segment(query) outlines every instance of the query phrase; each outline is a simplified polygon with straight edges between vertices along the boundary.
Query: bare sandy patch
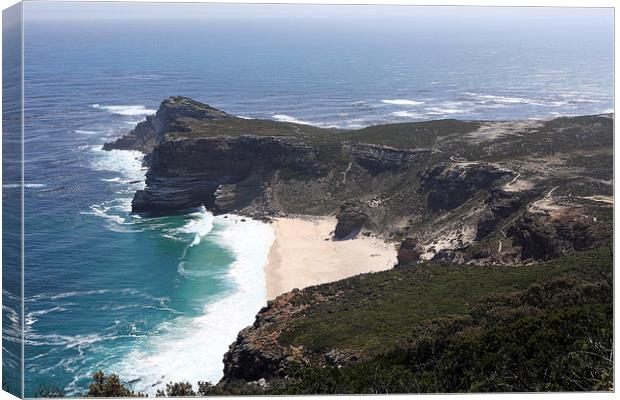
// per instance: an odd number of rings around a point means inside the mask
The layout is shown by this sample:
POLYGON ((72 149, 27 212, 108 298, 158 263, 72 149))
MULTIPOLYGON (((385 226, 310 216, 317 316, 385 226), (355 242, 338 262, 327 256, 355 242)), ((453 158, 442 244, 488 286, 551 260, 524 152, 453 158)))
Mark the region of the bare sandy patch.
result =
POLYGON ((331 234, 335 228, 336 222, 335 217, 319 217, 317 218, 279 218, 271 222, 276 238, 270 250, 268 263, 265 269, 267 288, 267 297, 271 299, 290 290, 339 280, 362 273, 386 270, 392 268, 396 263, 396 250, 394 245, 375 237, 359 237, 350 240, 332 241, 331 234))

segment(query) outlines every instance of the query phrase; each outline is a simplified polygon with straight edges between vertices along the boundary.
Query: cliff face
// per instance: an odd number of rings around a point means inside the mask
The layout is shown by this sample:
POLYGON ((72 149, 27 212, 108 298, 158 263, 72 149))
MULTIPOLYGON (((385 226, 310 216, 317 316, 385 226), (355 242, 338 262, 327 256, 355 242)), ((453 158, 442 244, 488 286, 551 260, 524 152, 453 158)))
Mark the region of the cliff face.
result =
POLYGON ((147 174, 146 189, 137 192, 132 204, 133 211, 151 214, 165 214, 203 205, 219 214, 246 208, 257 202, 264 201, 266 185, 278 170, 286 169, 294 173, 310 176, 321 174, 315 149, 297 138, 258 137, 248 135, 231 138, 223 137, 165 141, 154 149, 149 159, 149 169, 147 174))
POLYGON ((377 126, 354 131, 336 131, 278 121, 241 119, 193 100, 177 96, 163 101, 157 113, 139 124, 131 133, 104 147, 143 150, 148 167, 146 188, 136 193, 132 205, 134 212, 150 215, 177 213, 202 205, 216 213, 234 212, 257 217, 297 214, 338 216, 335 239, 346 239, 365 232, 396 240, 413 239, 420 260, 429 260, 472 263, 510 263, 523 260, 546 259, 597 245, 610 237, 610 211, 612 207, 612 145, 613 119, 608 115, 561 118, 549 121, 505 122, 464 122, 448 120, 377 126))
MULTIPOLYGON (((370 347, 377 348, 386 340, 396 343, 408 337, 410 325, 429 309, 427 284, 439 270, 449 286, 434 286, 437 304, 461 307, 463 299, 503 284, 509 289, 526 278, 515 275, 515 282, 505 279, 506 274, 518 274, 518 268, 504 268, 489 282, 489 270, 502 265, 526 264, 569 256, 603 245, 611 240, 613 223, 613 116, 603 115, 562 118, 546 121, 479 122, 446 120, 376 126, 354 131, 337 131, 277 121, 240 119, 187 98, 174 97, 164 101, 155 116, 150 116, 130 133, 104 148, 143 150, 148 168, 146 188, 135 193, 132 211, 148 215, 172 214, 203 205, 214 213, 236 213, 260 218, 290 214, 337 215, 334 239, 346 240, 360 234, 371 234, 400 242, 399 266, 394 270, 286 293, 260 311, 253 326, 243 329, 225 357, 225 381, 281 378, 294 363, 335 364, 354 362, 370 347), (426 300, 414 306, 408 302, 423 292, 426 300), (456 266, 463 275, 463 281, 453 281, 456 266), (369 326, 361 317, 371 315, 376 326, 369 326), (393 327, 404 322, 403 331, 396 334, 393 327), (395 315, 385 328, 387 312, 395 315), (392 302, 408 300, 394 309, 392 302), (411 271, 420 271, 420 275, 410 276, 411 271), (354 342, 359 333, 365 339, 354 342)), ((544 265, 541 271, 565 268, 570 262, 552 268, 544 265)))

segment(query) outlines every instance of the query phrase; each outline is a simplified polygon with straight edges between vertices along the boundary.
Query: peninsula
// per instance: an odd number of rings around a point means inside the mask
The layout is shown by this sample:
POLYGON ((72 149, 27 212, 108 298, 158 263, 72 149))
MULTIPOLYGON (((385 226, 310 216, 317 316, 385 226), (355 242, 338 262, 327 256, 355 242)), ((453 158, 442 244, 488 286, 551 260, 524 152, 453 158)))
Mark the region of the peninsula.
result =
MULTIPOLYGON (((216 214, 234 213, 272 223, 276 236, 266 269, 269 303, 258 313, 255 323, 241 332, 224 358, 224 379, 208 393, 382 393, 386 391, 465 391, 512 390, 583 390, 555 377, 538 375, 512 379, 510 374, 493 376, 475 369, 489 353, 466 353, 462 339, 485 341, 501 327, 515 333, 527 321, 538 318, 539 327, 561 314, 564 321, 580 320, 586 306, 596 308, 592 315, 606 315, 611 309, 611 247, 613 220, 613 114, 608 114, 519 121, 463 121, 450 119, 372 126, 356 130, 325 129, 296 123, 238 117, 185 97, 175 96, 163 101, 156 114, 139 123, 134 130, 103 148, 140 150, 148 169, 145 188, 134 193, 132 211, 147 216, 174 214, 202 206, 216 214), (394 371, 414 387, 399 386, 399 379, 375 390, 363 371, 394 371), (451 355, 459 354, 458 362, 471 363, 469 376, 453 382, 443 372, 451 355), (329 383, 331 378, 345 386, 312 386, 308 367, 329 383), (425 354, 431 342, 438 353, 425 354)), ((549 361, 569 351, 576 342, 563 342, 567 347, 550 349, 549 361)), ((497 362, 497 368, 522 368, 505 360, 497 362)), ((597 384, 605 386, 604 377, 598 376, 597 384)), ((545 348, 542 339, 532 346, 545 348)))

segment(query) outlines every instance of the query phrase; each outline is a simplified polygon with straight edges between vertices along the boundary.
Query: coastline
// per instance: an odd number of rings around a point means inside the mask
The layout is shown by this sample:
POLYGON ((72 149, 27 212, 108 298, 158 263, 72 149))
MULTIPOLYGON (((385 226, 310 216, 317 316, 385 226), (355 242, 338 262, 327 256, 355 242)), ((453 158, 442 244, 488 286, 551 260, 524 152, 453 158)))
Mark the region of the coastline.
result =
POLYGON ((360 236, 354 239, 338 241, 332 240, 331 236, 336 224, 336 217, 318 217, 290 218, 275 218, 271 224, 275 237, 269 252, 268 261, 264 269, 266 282, 267 298, 272 299, 295 288, 301 289, 310 286, 335 281, 359 274, 390 269, 396 264, 396 251, 395 246, 379 238, 360 236))

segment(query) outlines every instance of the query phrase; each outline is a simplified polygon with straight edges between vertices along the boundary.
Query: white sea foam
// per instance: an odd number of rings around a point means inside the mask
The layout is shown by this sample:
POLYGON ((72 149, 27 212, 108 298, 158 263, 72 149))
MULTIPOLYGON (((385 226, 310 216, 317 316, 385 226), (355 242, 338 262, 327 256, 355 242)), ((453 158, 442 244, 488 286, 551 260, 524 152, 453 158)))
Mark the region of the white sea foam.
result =
POLYGON ((395 112, 392 112, 391 115, 401 118, 424 118, 422 117, 424 116, 419 113, 411 111, 399 111, 395 112))
POLYGON ((420 101, 405 99, 389 99, 387 100, 381 100, 382 103, 393 105, 406 106, 411 106, 420 105, 425 103, 424 101, 420 101))
POLYGON ((86 215, 94 215, 111 221, 118 224, 124 224, 126 219, 118 215, 111 214, 107 213, 112 209, 112 207, 106 206, 104 202, 104 204, 96 204, 89 207, 91 211, 89 212, 81 212, 81 214, 86 215))
POLYGON ((436 115, 451 114, 455 114, 468 112, 468 110, 464 110, 453 108, 431 107, 426 109, 428 115, 436 115))
POLYGON ((199 211, 189 215, 189 221, 184 226, 166 231, 167 234, 174 237, 176 233, 187 234, 192 234, 195 236, 189 246, 199 245, 203 237, 210 233, 213 228, 213 215, 207 211, 203 205, 199 211))
POLYGON ((341 126, 330 126, 333 127, 339 128, 354 129, 360 129, 365 127, 369 125, 365 120, 361 119, 352 119, 348 121, 347 121, 341 126))
POLYGON ((99 132, 91 130, 86 130, 78 129, 74 131, 76 134, 85 135, 95 135, 99 134, 99 132))
POLYGON ((54 334, 45 335, 34 333, 29 333, 26 337, 26 344, 34 346, 63 346, 66 348, 82 347, 86 345, 90 345, 103 340, 116 339, 118 336, 110 337, 105 337, 97 334, 77 335, 73 336, 54 334))
POLYGON ((532 103, 532 100, 527 99, 518 97, 500 96, 494 95, 478 95, 478 97, 482 99, 486 99, 501 103, 515 104, 520 103, 526 104, 531 103, 532 103))
POLYGON ((43 316, 50 313, 57 312, 66 311, 67 309, 63 307, 57 306, 51 308, 42 310, 34 311, 27 313, 25 317, 25 329, 27 333, 31 332, 32 326, 38 321, 38 317, 43 316))
POLYGON ((469 92, 465 92, 464 94, 470 96, 475 97, 483 101, 483 102, 487 102, 510 105, 521 104, 533 105, 538 106, 542 106, 546 105, 544 101, 531 99, 520 97, 513 96, 493 95, 481 94, 469 92))
POLYGON ((268 253, 275 236, 269 225, 247 218, 244 223, 240 217, 229 214, 228 218, 214 217, 214 223, 219 228, 208 237, 216 243, 229 249, 235 255, 235 260, 231 265, 226 276, 235 287, 233 292, 212 301, 205 306, 201 316, 194 318, 182 316, 163 324, 154 331, 159 332, 148 339, 143 345, 130 352, 119 365, 112 366, 110 370, 118 371, 125 379, 132 380, 139 379, 134 389, 153 395, 157 389, 164 387, 167 381, 189 381, 195 386, 198 380, 217 382, 223 375, 222 357, 240 330, 252 323, 257 312, 265 304, 266 296, 265 280, 263 270, 267 262, 268 253))
POLYGON ((121 189, 116 192, 120 197, 102 203, 94 204, 89 207, 90 211, 82 211, 81 214, 92 215, 106 219, 108 223, 107 227, 111 230, 118 232, 131 232, 136 230, 131 227, 123 227, 119 225, 131 225, 131 220, 129 216, 133 194, 135 190, 144 188, 146 168, 142 166, 142 162, 143 154, 137 151, 123 150, 103 151, 100 145, 89 147, 94 154, 91 166, 94 170, 115 172, 120 175, 112 178, 103 178, 102 180, 119 186, 121 189))
MULTIPOLYGON (((25 183, 23 184, 24 188, 42 188, 46 186, 45 184, 33 183, 25 183)), ((19 184, 3 184, 2 187, 8 189, 19 188, 23 185, 19 184)))
POLYGON ((104 151, 100 145, 90 147, 96 156, 93 162, 93 168, 96 170, 118 172, 126 179, 132 181, 138 180, 143 181, 145 178, 146 168, 142 166, 143 155, 140 151, 126 150, 118 150, 104 151))
POLYGON ((310 125, 314 125, 311 122, 298 119, 294 117, 284 114, 274 114, 272 117, 277 121, 294 123, 301 124, 310 125))
POLYGON ((90 107, 107 111, 111 113, 126 116, 149 115, 156 113, 156 110, 148 109, 142 105, 106 105, 94 104, 90 107))

